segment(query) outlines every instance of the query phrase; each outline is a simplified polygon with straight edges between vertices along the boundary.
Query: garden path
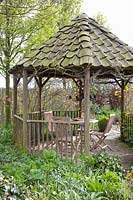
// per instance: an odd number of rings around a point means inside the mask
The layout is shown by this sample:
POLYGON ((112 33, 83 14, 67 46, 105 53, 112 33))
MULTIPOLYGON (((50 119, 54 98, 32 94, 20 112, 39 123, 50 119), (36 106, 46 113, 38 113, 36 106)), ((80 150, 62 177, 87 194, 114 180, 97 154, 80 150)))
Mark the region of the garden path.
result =
POLYGON ((119 127, 117 127, 113 126, 110 135, 107 137, 106 142, 113 150, 114 151, 109 151, 110 154, 117 155, 120 159, 123 167, 126 171, 131 169, 132 166, 133 168, 133 148, 131 148, 126 144, 121 142, 119 138, 120 138, 120 134, 119 127))

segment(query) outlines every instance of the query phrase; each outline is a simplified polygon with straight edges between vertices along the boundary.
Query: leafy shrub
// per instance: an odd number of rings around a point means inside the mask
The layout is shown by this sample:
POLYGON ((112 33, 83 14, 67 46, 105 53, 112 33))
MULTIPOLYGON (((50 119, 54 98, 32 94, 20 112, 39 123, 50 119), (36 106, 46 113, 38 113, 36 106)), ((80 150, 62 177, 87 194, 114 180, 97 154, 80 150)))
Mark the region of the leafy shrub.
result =
POLYGON ((112 172, 108 171, 109 172, 105 172, 103 175, 99 176, 94 176, 90 178, 92 179, 89 179, 88 184, 88 189, 90 192, 101 193, 103 198, 103 199, 107 199, 111 200, 112 198, 112 200, 121 199, 121 200, 125 198, 124 197, 123 193, 120 194, 121 186, 120 181, 121 181, 120 177, 116 174, 112 172))
MULTIPOLYGON (((12 143, 8 143, 3 145, 0 140, 0 156, 1 160, 0 169, 3 172, 0 176, 0 196, 2 199, 27 200, 33 200, 37 199, 42 200, 66 200, 64 199, 78 200, 82 199, 83 200, 87 199, 92 200, 103 200, 101 199, 114 200, 118 199, 121 200, 129 200, 126 193, 124 189, 125 188, 124 181, 122 175, 122 169, 118 159, 112 156, 102 153, 92 156, 82 155, 78 162, 74 163, 67 159, 60 159, 54 151, 46 151, 39 157, 36 155, 29 155, 24 151, 18 151, 12 143), (2 153, 4 155, 1 157, 2 153)), ((3 137, 7 136, 5 133, 3 137)), ((7 139, 2 139, 5 141, 7 139)))
POLYGON ((109 119, 110 118, 105 116, 99 120, 98 123, 99 131, 102 132, 105 130, 107 123, 109 119))
POLYGON ((82 163, 83 161, 82 167, 84 168, 85 172, 90 169, 94 172, 98 172, 100 174, 105 173, 107 171, 115 172, 116 173, 121 177, 123 176, 124 172, 124 171, 120 162, 120 159, 117 157, 109 155, 108 154, 104 152, 101 152, 97 154, 92 156, 88 156, 82 155, 81 157, 82 163))
POLYGON ((126 179, 129 185, 130 190, 129 193, 130 198, 131 197, 133 193, 133 166, 130 171, 127 172, 126 179))
POLYGON ((55 159, 57 159, 57 155, 55 151, 51 150, 52 151, 45 150, 43 153, 43 158, 47 161, 55 159))
POLYGON ((107 117, 111 114, 114 114, 119 117, 120 115, 120 110, 118 109, 112 109, 114 110, 108 109, 101 109, 99 113, 98 114, 98 118, 100 118, 104 116, 108 116, 107 117))
POLYGON ((7 177, 2 174, 2 172, 0 172, 0 195, 1 199, 18 200, 25 200, 27 199, 32 200, 32 198, 30 198, 30 191, 29 191, 25 188, 23 188, 23 186, 16 183, 13 177, 7 177))
POLYGON ((126 143, 131 147, 133 147, 133 136, 130 136, 130 137, 126 139, 126 143))
POLYGON ((6 126, 0 126, 0 135, 1 141, 0 142, 3 144, 9 144, 13 143, 13 137, 12 130, 12 126, 10 125, 6 126))

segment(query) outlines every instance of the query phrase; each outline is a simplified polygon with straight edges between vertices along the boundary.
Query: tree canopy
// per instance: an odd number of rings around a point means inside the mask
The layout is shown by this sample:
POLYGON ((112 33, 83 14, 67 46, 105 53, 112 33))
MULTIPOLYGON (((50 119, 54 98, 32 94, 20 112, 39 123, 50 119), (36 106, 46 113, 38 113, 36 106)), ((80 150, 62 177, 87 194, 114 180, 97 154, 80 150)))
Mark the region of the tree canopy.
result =
POLYGON ((8 72, 11 67, 15 64, 23 53, 28 51, 33 46, 39 45, 52 35, 53 33, 57 31, 60 26, 67 22, 74 16, 78 14, 81 4, 81 0, 61 0, 63 1, 57 0, 17 0, 19 1, 11 0, 5 0, 0 2, 0 55, 1 53, 0 60, 0 72, 5 76, 6 82, 6 117, 8 122, 10 118, 10 103, 9 99, 10 95, 9 89, 10 83, 10 77, 8 72))

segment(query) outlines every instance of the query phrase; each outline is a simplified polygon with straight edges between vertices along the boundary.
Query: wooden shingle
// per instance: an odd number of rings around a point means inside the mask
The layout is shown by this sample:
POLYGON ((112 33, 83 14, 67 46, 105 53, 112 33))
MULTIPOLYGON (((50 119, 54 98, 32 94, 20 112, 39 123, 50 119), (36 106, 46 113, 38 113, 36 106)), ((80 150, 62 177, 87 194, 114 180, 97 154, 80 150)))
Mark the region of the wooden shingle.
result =
POLYGON ((133 52, 132 48, 131 48, 112 33, 100 25, 93 19, 89 18, 86 14, 83 13, 74 19, 70 24, 63 27, 52 37, 43 44, 39 48, 31 50, 31 52, 22 59, 17 64, 11 71, 12 73, 20 67, 25 67, 31 69, 31 67, 44 71, 50 69, 51 73, 51 65, 53 70, 55 69, 58 75, 58 71, 66 70, 68 67, 77 70, 87 64, 91 66, 92 71, 99 67, 100 69, 108 67, 117 71, 116 67, 121 68, 121 66, 124 70, 130 66, 130 72, 133 71, 133 52))

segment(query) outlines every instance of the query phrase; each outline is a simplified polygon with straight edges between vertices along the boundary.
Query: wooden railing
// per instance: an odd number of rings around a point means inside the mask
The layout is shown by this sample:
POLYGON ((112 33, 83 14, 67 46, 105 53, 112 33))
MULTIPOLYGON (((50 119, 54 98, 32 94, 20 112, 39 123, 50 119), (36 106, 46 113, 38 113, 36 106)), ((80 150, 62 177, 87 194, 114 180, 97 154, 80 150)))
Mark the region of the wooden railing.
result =
POLYGON ((79 115, 79 111, 53 111, 53 115, 55 116, 59 116, 66 117, 74 118, 81 117, 79 115))
POLYGON ((71 159, 77 159, 79 155, 83 152, 84 134, 83 130, 79 129, 79 124, 76 124, 76 122, 72 122, 56 121, 47 122, 43 120, 28 120, 27 123, 28 123, 28 127, 29 139, 28 138, 29 144, 29 151, 32 152, 36 152, 39 154, 43 152, 45 150, 54 150, 62 157, 71 157, 71 159))
MULTIPOLYGON (((79 123, 71 121, 63 121, 59 120, 55 121, 49 121, 49 122, 42 120, 27 120, 28 131, 27 140, 28 148, 29 152, 34 152, 40 154, 44 151, 47 150, 55 150, 59 156, 64 157, 69 157, 76 160, 80 154, 84 151, 84 132, 79 124, 79 123)), ((23 146, 23 119, 20 117, 15 115, 14 117, 15 131, 15 142, 18 144, 23 146)))
MULTIPOLYGON (((28 115, 28 119, 31 120, 38 120, 40 118, 40 114, 37 110, 37 112, 29 113, 28 115)), ((42 115, 41 119, 45 118, 43 117, 44 115, 43 114, 44 112, 42 110, 41 117, 42 115)))
MULTIPOLYGON (((72 118, 76 118, 79 117, 79 111, 51 111, 53 112, 53 116, 68 117, 72 118)), ((31 120, 38 120, 40 117, 40 113, 38 110, 37 112, 33 112, 28 114, 28 119, 31 120)), ((44 112, 46 111, 42 111, 41 114, 41 120, 45 119, 44 118, 44 112)))
POLYGON ((13 128, 14 134, 14 138, 15 144, 22 146, 23 146, 23 118, 17 115, 14 115, 14 124, 13 128))

